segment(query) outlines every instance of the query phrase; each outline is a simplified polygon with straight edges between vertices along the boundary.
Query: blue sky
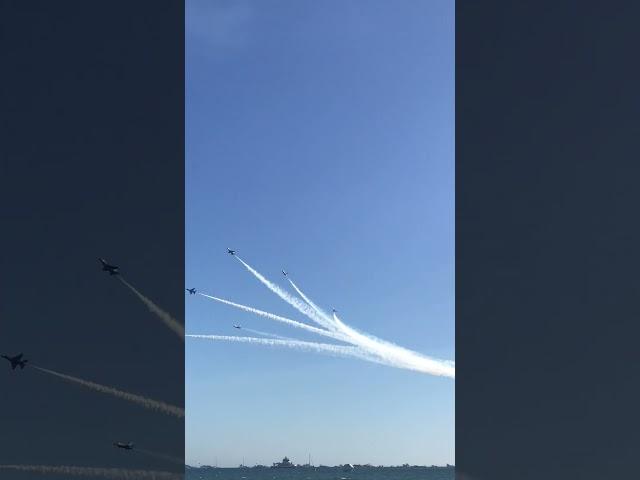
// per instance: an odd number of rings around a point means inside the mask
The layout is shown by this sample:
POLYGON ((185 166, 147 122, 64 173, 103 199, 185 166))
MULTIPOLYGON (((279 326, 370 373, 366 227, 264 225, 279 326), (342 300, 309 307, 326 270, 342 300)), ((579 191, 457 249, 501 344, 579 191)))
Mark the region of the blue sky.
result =
MULTIPOLYGON (((186 286, 298 320, 306 320, 261 285, 224 250, 229 246, 267 277, 285 286, 280 270, 284 268, 309 296, 326 309, 338 308, 344 321, 359 329, 427 355, 454 360, 454 3, 449 1, 276 1, 262 2, 186 0, 186 286)), ((287 455, 295 462, 305 462, 310 452, 315 463, 432 464, 454 463, 454 381, 361 361, 245 344, 231 344, 188 338, 186 342, 186 462, 235 466, 241 462, 269 464, 287 455)), ((244 313, 198 296, 186 298, 187 333, 236 335, 233 324, 312 341, 327 340, 244 313)))

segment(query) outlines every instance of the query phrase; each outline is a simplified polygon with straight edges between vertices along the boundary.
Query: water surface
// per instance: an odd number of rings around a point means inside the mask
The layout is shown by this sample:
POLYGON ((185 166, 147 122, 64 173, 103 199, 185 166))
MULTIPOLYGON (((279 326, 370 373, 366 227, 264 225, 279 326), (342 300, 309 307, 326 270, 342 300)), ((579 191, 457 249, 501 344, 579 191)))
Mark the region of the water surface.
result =
POLYGON ((340 468, 306 468, 284 469, 258 468, 223 468, 201 469, 188 469, 185 476, 185 480, 455 480, 455 469, 451 467, 384 467, 382 468, 356 468, 350 471, 344 471, 340 468))

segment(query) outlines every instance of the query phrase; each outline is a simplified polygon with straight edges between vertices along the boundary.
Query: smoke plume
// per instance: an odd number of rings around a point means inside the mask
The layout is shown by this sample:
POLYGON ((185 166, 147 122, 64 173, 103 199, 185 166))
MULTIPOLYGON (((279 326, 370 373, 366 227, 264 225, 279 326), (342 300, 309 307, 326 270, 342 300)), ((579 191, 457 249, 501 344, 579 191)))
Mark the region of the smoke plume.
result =
POLYGON ((305 323, 294 320, 267 312, 251 307, 213 296, 202 293, 197 293, 200 295, 205 297, 257 315, 266 318, 283 323, 287 324, 294 327, 303 329, 308 331, 314 333, 341 341, 346 341, 346 337, 342 334, 333 332, 312 326, 305 323))
POLYGON ((121 276, 118 276, 118 279, 134 293, 147 307, 154 314, 169 328, 175 333, 184 341, 184 327, 168 313, 163 310, 155 304, 155 303, 145 296, 129 283, 121 276))
POLYGON ((99 392, 108 394, 137 404, 149 409, 157 411, 180 418, 184 418, 184 409, 159 401, 154 400, 138 395, 118 390, 112 387, 102 385, 75 377, 44 368, 33 365, 31 366, 40 371, 99 392))
POLYGON ((184 473, 177 473, 156 471, 140 470, 132 470, 115 468, 69 466, 29 465, 0 465, 0 470, 8 470, 46 474, 67 475, 71 476, 94 477, 99 477, 111 480, 183 480, 184 473))

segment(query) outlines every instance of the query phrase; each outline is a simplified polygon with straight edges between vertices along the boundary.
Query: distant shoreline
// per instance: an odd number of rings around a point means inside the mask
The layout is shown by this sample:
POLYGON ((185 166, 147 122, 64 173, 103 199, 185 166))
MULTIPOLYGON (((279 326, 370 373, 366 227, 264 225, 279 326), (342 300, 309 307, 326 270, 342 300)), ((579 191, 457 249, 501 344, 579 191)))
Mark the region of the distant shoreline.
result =
POLYGON ((185 465, 185 470, 228 470, 251 469, 299 470, 312 469, 344 469, 346 466, 354 469, 435 469, 455 469, 455 465, 447 465, 443 466, 435 465, 428 466, 422 465, 374 465, 346 464, 348 465, 338 465, 332 466, 320 465, 316 466, 302 465, 284 468, 262 465, 230 467, 221 467, 204 465, 202 466, 197 466, 185 465))

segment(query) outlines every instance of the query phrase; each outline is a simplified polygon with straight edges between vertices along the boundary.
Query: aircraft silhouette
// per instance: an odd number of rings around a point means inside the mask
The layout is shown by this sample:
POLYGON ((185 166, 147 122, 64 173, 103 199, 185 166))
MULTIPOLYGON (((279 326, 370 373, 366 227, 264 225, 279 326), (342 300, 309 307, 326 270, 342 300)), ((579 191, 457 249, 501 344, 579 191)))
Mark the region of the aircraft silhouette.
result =
POLYGON ((122 442, 114 442, 113 444, 115 447, 127 450, 131 450, 134 448, 134 444, 131 442, 126 443, 122 442))
POLYGON ((101 262, 102 266, 102 270, 105 271, 109 272, 110 275, 118 275, 119 273, 119 267, 108 264, 108 263, 105 259, 101 258, 99 258, 100 263, 101 262))
POLYGON ((13 357, 10 357, 6 355, 1 355, 1 357, 6 359, 7 360, 11 363, 12 370, 15 370, 18 365, 22 369, 23 369, 28 361, 27 359, 22 360, 23 354, 21 353, 13 357))

